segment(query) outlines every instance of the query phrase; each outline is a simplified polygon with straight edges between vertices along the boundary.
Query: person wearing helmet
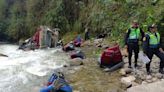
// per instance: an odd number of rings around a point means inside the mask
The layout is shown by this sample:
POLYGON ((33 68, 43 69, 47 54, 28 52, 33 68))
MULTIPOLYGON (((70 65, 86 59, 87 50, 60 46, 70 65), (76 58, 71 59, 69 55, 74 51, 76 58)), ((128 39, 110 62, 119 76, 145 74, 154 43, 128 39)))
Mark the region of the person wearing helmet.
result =
POLYGON ((160 42, 161 44, 161 40, 160 35, 157 31, 157 29, 156 25, 152 24, 154 25, 149 26, 148 29, 148 34, 147 32, 143 40, 143 50, 146 55, 147 55, 150 60, 151 61, 147 64, 146 65, 146 69, 148 76, 151 72, 150 71, 150 66, 152 58, 154 54, 158 57, 160 58, 160 60, 159 73, 164 74, 164 69, 163 71, 164 65, 164 52, 162 48, 160 42))
POLYGON ((134 51, 135 57, 135 63, 134 67, 137 67, 137 62, 139 50, 139 40, 140 40, 144 37, 144 33, 142 29, 138 27, 140 26, 139 25, 137 21, 135 21, 137 20, 133 21, 131 26, 127 31, 125 37, 125 48, 127 48, 128 54, 128 58, 129 66, 127 67, 132 68, 131 64, 131 60, 133 51, 134 51))
POLYGON ((63 73, 59 72, 55 73, 53 73, 51 77, 50 77, 48 81, 47 86, 41 89, 40 92, 72 92, 72 88, 66 81, 64 77, 63 73))

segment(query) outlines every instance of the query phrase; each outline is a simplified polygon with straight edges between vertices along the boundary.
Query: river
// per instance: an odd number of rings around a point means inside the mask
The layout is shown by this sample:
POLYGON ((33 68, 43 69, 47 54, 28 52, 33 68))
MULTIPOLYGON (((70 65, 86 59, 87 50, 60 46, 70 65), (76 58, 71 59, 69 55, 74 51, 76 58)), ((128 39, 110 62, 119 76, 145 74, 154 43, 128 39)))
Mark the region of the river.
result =
POLYGON ((65 53, 61 52, 61 49, 57 49, 51 48, 53 49, 47 49, 31 51, 27 51, 17 50, 18 46, 16 45, 4 44, 0 44, 0 53, 2 53, 8 56, 9 57, 0 57, 0 92, 38 92, 40 87, 42 87, 46 81, 53 71, 53 70, 61 67, 65 64, 66 64, 68 60, 68 56, 65 53))

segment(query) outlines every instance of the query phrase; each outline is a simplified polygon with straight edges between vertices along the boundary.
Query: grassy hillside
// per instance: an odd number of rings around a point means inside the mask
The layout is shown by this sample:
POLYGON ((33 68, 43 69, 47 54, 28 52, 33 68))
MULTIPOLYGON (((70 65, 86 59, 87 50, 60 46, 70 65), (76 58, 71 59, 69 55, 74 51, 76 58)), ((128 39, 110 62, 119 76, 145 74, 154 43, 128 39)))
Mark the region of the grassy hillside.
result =
POLYGON ((25 39, 29 37, 34 33, 36 28, 40 25, 46 25, 52 28, 57 27, 61 28, 61 34, 63 35, 69 32, 81 33, 84 32, 85 28, 89 27, 92 34, 95 35, 101 32, 106 31, 110 36, 115 37, 121 39, 123 38, 120 38, 129 26, 129 23, 134 19, 139 21, 144 30, 146 30, 147 25, 148 25, 155 22, 159 24, 161 28, 160 30, 162 30, 164 14, 164 0, 1 0, 0 3, 0 40, 4 39, 12 41, 17 41, 21 39, 25 39))

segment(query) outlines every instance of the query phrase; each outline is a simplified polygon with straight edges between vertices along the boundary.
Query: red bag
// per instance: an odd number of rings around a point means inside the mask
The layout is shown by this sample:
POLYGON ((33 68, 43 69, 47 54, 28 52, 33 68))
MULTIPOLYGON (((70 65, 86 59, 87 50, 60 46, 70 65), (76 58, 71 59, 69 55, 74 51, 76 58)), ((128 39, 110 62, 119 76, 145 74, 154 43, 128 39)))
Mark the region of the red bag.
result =
POLYGON ((100 64, 104 66, 108 66, 111 67, 121 62, 122 62, 122 57, 119 47, 119 45, 116 45, 116 46, 109 48, 105 50, 104 51, 101 56, 101 62, 100 60, 101 63, 100 64))

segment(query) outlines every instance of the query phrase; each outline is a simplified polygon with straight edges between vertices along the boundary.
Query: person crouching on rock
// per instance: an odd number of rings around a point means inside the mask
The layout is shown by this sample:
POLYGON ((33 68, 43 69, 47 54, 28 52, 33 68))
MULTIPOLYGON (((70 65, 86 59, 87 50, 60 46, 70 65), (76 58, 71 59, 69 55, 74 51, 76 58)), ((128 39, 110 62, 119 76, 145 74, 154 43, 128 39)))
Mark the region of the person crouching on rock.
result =
POLYGON ((148 28, 148 32, 143 39, 143 48, 144 52, 148 57, 150 60, 151 61, 147 64, 146 65, 146 69, 149 76, 150 72, 150 66, 152 58, 154 54, 158 57, 160 58, 160 60, 159 73, 164 74, 164 69, 163 71, 164 65, 164 52, 162 48, 161 49, 161 44, 160 35, 157 31, 157 29, 156 25, 152 24, 154 25, 149 26, 148 28))
POLYGON ((72 92, 72 88, 66 81, 64 77, 63 73, 59 72, 55 73, 53 73, 51 77, 50 77, 48 81, 47 86, 41 89, 40 92, 72 92))

